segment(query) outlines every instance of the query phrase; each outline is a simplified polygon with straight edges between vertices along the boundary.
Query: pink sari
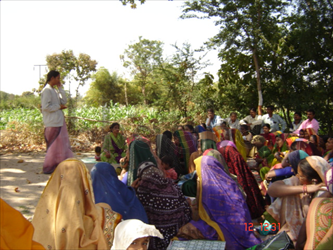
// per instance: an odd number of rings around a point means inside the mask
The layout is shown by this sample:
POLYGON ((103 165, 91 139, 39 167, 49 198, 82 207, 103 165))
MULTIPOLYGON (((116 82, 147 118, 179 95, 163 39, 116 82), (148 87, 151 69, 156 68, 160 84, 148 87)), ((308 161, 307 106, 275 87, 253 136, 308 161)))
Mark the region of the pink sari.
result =
POLYGON ((47 147, 47 150, 43 166, 43 170, 44 174, 52 174, 55 169, 59 163, 69 158, 73 158, 73 154, 71 150, 68 133, 65 121, 62 127, 46 127, 44 131, 44 135, 47 147))

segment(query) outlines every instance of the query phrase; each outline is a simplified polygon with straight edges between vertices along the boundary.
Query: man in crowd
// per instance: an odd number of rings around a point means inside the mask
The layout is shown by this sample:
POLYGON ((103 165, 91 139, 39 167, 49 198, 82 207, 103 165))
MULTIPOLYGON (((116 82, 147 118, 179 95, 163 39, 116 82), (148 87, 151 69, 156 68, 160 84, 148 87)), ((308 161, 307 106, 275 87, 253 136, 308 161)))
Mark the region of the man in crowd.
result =
POLYGON ((318 134, 319 127, 319 123, 315 118, 314 120, 315 115, 315 111, 313 109, 309 109, 308 111, 307 109, 307 120, 303 121, 299 128, 295 131, 294 130, 294 134, 298 136, 299 135, 299 131, 302 129, 305 130, 303 129, 311 128, 318 134))
POLYGON ((263 115, 262 118, 262 124, 269 124, 271 128, 270 127, 270 132, 273 132, 280 131, 284 132, 286 128, 286 122, 277 114, 273 114, 274 108, 274 106, 270 105, 266 107, 266 110, 267 114, 263 115), (281 129, 280 127, 281 124, 281 129))
POLYGON ((207 115, 208 117, 206 121, 207 130, 212 130, 213 127, 217 126, 217 124, 221 118, 220 116, 216 115, 215 114, 213 109, 208 109, 207 111, 207 115))
POLYGON ((294 122, 292 122, 292 124, 290 126, 290 131, 293 132, 297 130, 299 128, 303 121, 302 122, 302 117, 300 112, 295 112, 294 115, 294 122))

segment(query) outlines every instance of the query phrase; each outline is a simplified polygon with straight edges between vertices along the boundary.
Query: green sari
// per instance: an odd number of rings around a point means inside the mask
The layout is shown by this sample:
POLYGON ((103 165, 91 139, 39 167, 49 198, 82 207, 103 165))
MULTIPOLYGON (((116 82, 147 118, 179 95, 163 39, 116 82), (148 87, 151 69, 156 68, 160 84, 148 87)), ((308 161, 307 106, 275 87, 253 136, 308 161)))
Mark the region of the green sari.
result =
POLYGON ((118 164, 121 158, 126 156, 125 150, 127 147, 124 137, 119 133, 116 137, 112 132, 106 135, 104 140, 101 157, 101 161, 103 162, 107 162, 111 164, 118 164), (106 152, 110 152, 110 158, 106 158, 106 152))

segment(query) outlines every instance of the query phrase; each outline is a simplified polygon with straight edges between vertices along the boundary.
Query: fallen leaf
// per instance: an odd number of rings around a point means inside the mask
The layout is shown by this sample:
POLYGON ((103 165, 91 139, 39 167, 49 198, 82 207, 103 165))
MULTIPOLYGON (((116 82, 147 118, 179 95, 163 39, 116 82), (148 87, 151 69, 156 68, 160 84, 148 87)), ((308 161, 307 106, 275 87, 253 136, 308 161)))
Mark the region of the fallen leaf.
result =
POLYGON ((13 190, 16 192, 20 192, 19 188, 17 187, 13 190))
POLYGON ((31 182, 31 181, 27 179, 26 180, 26 181, 29 185, 31 182))
POLYGON ((76 153, 76 155, 81 155, 81 153, 76 153))
POLYGON ((23 163, 24 161, 25 160, 22 159, 18 160, 18 163, 23 163))

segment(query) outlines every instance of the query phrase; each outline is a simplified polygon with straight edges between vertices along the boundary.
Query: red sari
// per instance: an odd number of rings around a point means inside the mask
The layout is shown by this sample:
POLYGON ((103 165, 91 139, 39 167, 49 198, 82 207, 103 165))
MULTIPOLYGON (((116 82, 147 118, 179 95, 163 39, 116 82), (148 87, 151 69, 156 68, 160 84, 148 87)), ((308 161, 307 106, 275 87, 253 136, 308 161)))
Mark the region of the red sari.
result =
POLYGON ((218 150, 224 158, 228 166, 230 173, 236 175, 238 183, 241 185, 247 196, 246 202, 250 211, 252 219, 258 218, 263 214, 264 210, 265 202, 259 188, 254 176, 244 160, 238 151, 233 146, 227 146, 219 149, 218 150))

